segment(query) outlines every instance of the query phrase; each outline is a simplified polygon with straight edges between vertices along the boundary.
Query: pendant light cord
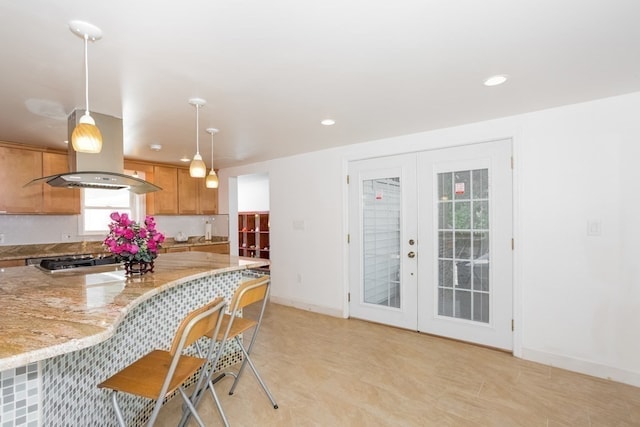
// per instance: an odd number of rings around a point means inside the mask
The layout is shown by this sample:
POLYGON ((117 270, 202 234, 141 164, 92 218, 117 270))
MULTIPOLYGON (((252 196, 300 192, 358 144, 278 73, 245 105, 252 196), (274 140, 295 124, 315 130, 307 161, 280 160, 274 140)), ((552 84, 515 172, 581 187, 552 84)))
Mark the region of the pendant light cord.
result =
POLYGON ((85 88, 86 100, 85 98, 86 106, 86 114, 89 115, 89 92, 88 61, 88 47, 87 49, 88 41, 88 34, 84 33, 84 45, 85 67, 85 88))
POLYGON ((198 133, 199 127, 199 111, 200 105, 198 104, 195 105, 196 109, 196 142, 197 144, 196 155, 199 155, 199 131, 198 133))

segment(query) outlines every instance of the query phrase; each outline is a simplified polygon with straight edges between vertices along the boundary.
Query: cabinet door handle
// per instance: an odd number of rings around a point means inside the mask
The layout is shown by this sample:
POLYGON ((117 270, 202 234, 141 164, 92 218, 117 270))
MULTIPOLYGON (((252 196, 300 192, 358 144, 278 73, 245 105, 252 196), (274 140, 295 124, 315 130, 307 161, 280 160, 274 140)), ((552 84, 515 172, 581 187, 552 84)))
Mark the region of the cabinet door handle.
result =
POLYGON ((416 255, 415 252, 412 251, 408 253, 408 257, 411 258, 415 258, 416 255))

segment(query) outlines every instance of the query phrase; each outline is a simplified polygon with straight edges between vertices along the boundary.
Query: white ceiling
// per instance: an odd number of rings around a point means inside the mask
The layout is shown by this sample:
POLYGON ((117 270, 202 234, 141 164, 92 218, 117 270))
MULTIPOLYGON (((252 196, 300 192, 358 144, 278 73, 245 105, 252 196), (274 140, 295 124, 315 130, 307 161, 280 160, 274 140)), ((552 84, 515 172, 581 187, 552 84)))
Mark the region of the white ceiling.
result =
POLYGON ((211 140, 205 129, 212 126, 221 129, 215 140, 215 168, 265 160, 303 152, 500 117, 640 90, 640 0, 320 0, 192 0, 181 2, 142 0, 21 0, 0 0, 0 140, 63 148, 67 133, 66 116, 75 108, 84 108, 83 41, 69 31, 67 23, 77 18, 101 27, 103 39, 89 46, 90 104, 92 111, 124 118, 125 157, 177 163, 180 156, 192 157, 195 151, 195 109, 187 101, 196 96, 208 100, 200 115, 200 151, 209 166, 211 140), (489 88, 481 84, 487 76, 505 73, 512 77, 505 85, 489 88), (336 126, 324 127, 318 122, 329 117, 336 120, 336 126), (162 152, 151 152, 149 144, 162 144, 162 152))

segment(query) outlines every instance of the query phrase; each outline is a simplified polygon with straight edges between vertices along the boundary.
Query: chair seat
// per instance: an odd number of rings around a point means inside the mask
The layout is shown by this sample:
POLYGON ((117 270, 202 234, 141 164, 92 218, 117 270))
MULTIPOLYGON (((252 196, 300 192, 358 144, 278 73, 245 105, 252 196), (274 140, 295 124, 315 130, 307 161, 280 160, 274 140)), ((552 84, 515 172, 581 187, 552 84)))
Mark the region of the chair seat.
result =
MULTIPOLYGON (((169 352, 162 350, 154 350, 98 385, 99 388, 107 388, 118 391, 143 396, 150 399, 158 399, 173 357, 169 352)), ((166 394, 170 395, 207 361, 207 359, 182 355, 166 394)))
MULTIPOLYGON (((229 339, 241 334, 257 325, 257 321, 251 319, 247 319, 239 317, 235 317, 233 324, 227 338, 229 339)), ((220 327, 216 340, 220 341, 223 340, 225 332, 231 319, 231 315, 225 314, 220 327)), ((211 339, 213 335, 213 330, 206 335, 211 339)))

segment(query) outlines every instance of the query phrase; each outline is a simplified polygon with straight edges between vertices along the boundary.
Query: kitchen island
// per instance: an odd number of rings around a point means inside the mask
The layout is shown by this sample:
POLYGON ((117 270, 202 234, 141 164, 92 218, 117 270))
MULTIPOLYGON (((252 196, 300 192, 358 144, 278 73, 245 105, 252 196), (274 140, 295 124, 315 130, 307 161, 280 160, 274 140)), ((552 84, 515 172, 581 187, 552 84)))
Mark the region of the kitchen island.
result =
MULTIPOLYGON (((245 275, 263 274, 251 270, 269 264, 266 260, 197 252, 161 254, 156 260, 154 273, 126 278, 122 266, 103 266, 51 273, 42 271, 36 266, 15 267, 0 269, 0 371, 2 387, 0 413, 3 422, 13 419, 16 425, 116 425, 107 393, 95 387, 98 383, 119 369, 154 348, 167 348, 180 321, 188 312, 218 296, 230 299, 238 284, 245 275)), ((143 424, 147 414, 147 401, 127 396, 123 401, 128 422, 135 418, 133 425, 143 424)), ((238 352, 230 352, 222 362, 229 365, 240 361, 238 352)))

